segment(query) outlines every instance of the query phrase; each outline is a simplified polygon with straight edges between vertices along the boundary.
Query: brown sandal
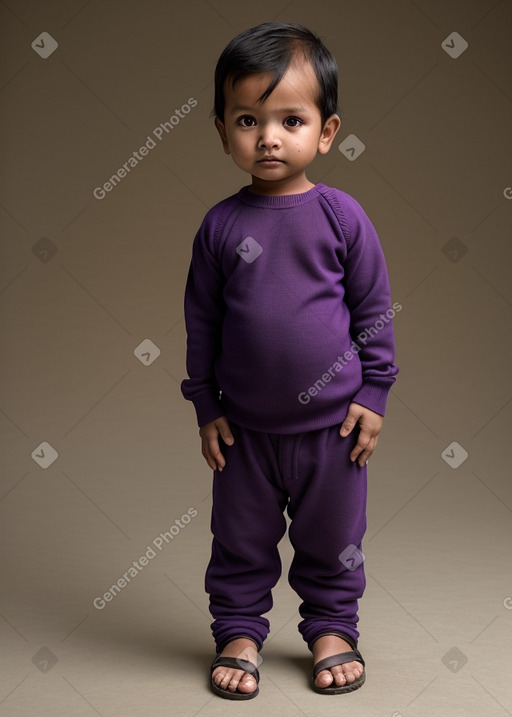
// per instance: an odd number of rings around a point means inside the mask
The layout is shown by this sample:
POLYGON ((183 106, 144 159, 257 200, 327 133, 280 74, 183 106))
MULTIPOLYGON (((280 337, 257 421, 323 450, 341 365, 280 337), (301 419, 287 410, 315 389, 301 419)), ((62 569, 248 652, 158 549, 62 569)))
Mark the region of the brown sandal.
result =
POLYGON ((259 672, 256 666, 250 661, 238 658, 217 655, 211 666, 211 677, 210 681, 212 690, 218 695, 224 698, 234 700, 246 700, 251 699, 257 696, 259 692, 259 686, 253 692, 245 693, 238 691, 238 689, 234 692, 223 688, 214 683, 213 676, 213 672, 217 667, 222 666, 237 669, 242 669, 254 676, 258 685, 260 678, 259 672))
POLYGON ((339 694, 351 692, 361 687, 364 683, 366 678, 365 668, 365 662, 361 654, 357 648, 354 640, 348 635, 340 633, 333 633, 347 641, 353 648, 353 650, 333 655, 318 661, 313 668, 312 686, 314 691, 320 694, 339 694), (325 687, 319 687, 314 683, 320 671, 352 661, 359 661, 363 666, 363 672, 359 678, 352 682, 347 682, 343 685, 336 685, 333 675, 333 682, 329 685, 325 687))

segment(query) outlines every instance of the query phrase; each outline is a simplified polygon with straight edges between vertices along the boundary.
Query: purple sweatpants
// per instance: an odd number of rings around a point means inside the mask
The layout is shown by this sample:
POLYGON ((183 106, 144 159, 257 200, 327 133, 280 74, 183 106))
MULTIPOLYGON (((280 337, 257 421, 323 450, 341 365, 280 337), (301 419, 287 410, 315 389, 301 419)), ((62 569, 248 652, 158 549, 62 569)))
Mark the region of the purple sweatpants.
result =
POLYGON ((359 425, 344 439, 339 434, 340 425, 300 434, 273 434, 252 431, 229 422, 236 442, 231 447, 219 441, 226 463, 222 472, 214 471, 211 528, 213 535, 211 558, 205 574, 205 589, 210 596, 211 627, 218 654, 234 637, 249 636, 261 649, 271 624, 262 615, 270 610, 273 604, 271 591, 281 575, 282 567, 277 545, 286 530, 285 508, 290 518, 289 537, 295 552, 288 575, 289 583, 301 599, 299 631, 311 651, 314 640, 324 634, 342 632, 351 636, 357 644, 358 600, 363 594, 366 584, 362 551, 362 540, 366 527, 367 469, 350 460, 349 455, 357 441, 359 425))

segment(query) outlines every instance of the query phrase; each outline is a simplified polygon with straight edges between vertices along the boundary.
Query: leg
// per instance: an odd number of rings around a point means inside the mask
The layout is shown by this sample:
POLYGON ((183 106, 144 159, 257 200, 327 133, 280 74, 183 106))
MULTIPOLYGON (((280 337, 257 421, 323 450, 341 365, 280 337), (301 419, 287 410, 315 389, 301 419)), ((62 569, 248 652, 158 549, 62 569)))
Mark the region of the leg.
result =
MULTIPOLYGON (((362 552, 362 540, 366 526, 367 470, 348 458, 357 440, 357 427, 347 438, 341 438, 338 425, 299 436, 296 450, 297 480, 289 482, 290 500, 288 512, 292 520, 288 534, 296 552, 289 571, 289 583, 304 601, 298 610, 303 618, 298 627, 310 650, 314 653, 315 663, 329 655, 350 650, 357 646, 358 599, 362 596, 366 585, 362 552)), ((356 661, 332 669, 332 674, 345 674, 352 679, 362 673, 362 665, 356 661)), ((317 678, 318 686, 328 685, 332 679, 325 670, 317 678)))
MULTIPOLYGON (((239 653, 231 655, 236 650, 249 649, 251 639, 260 650, 269 630, 269 622, 262 615, 270 610, 273 605, 271 591, 280 577, 282 567, 277 545, 286 531, 286 522, 283 512, 289 499, 278 483, 278 470, 272 444, 267 434, 250 431, 231 423, 235 444, 231 446, 221 445, 226 459, 226 466, 222 472, 214 471, 212 518, 211 525, 213 536, 211 558, 206 571, 205 586, 210 596, 210 611, 214 619, 211 626, 218 654, 237 657, 239 653), (245 642, 238 641, 243 635, 245 642)), ((244 672, 224 669, 222 680, 231 686, 244 672)), ((223 668, 219 668, 214 677, 220 677, 223 668)))

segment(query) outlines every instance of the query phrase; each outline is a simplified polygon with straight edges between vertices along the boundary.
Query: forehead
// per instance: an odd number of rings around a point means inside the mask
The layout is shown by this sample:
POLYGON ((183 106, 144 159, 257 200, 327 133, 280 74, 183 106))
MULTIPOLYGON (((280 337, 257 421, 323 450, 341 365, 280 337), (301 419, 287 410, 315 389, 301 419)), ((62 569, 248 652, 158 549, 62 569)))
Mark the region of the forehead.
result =
POLYGON ((289 107, 299 106, 308 107, 316 107, 316 99, 319 87, 313 67, 309 62, 294 60, 289 66, 277 86, 263 104, 259 103, 258 99, 266 90, 273 78, 273 72, 269 72, 253 74, 238 80, 233 89, 231 78, 227 78, 224 89, 226 112, 238 107, 253 107, 258 110, 266 107, 269 111, 283 105, 289 107))

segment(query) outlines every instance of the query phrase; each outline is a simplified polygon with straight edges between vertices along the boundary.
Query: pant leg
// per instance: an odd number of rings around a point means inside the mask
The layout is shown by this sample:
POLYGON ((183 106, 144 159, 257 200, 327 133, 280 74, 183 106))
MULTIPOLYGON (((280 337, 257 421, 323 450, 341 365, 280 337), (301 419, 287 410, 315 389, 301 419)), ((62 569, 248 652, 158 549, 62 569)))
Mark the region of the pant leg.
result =
POLYGON ((221 449, 226 459, 226 465, 222 472, 214 471, 211 528, 213 534, 211 558, 205 574, 205 587, 210 596, 210 611, 214 619, 211 626, 218 654, 233 637, 244 635, 254 639, 260 650, 269 630, 269 621, 261 616, 270 610, 273 604, 271 591, 281 575, 282 565, 277 546, 286 530, 285 508, 289 498, 279 485, 279 472, 270 434, 251 431, 230 422, 235 443, 228 447, 222 442, 221 449))
POLYGON ((296 435, 294 466, 295 479, 287 482, 290 498, 288 513, 291 519, 289 534, 295 553, 289 572, 289 583, 303 601, 299 609, 302 620, 298 628, 311 651, 314 641, 323 634, 342 632, 348 634, 357 644, 358 600, 363 594, 366 584, 362 552, 362 539, 366 529, 367 469, 350 460, 349 455, 357 441, 359 426, 355 427, 350 435, 344 438, 339 435, 340 425, 296 435))

